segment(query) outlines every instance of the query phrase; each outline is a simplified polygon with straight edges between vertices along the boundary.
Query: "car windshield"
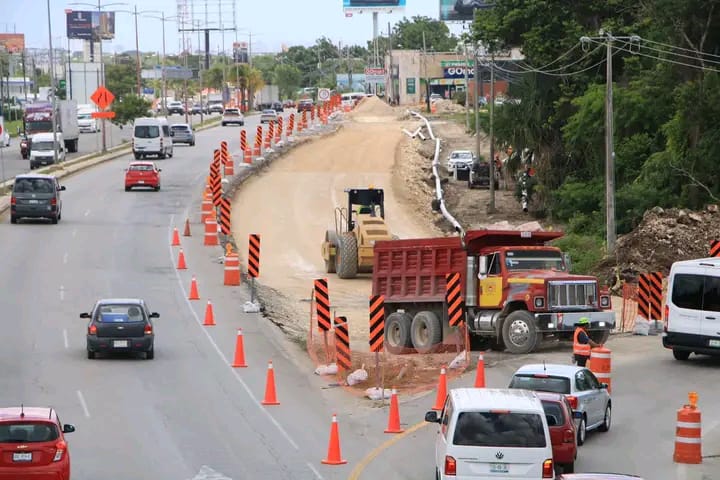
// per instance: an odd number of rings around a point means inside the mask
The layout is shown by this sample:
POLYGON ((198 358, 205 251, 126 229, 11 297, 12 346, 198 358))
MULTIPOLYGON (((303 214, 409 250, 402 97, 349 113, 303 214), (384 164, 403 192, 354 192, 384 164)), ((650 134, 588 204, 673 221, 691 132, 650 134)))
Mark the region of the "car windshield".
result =
POLYGON ((525 389, 535 391, 542 391, 563 394, 570 394, 570 380, 564 377, 529 374, 519 374, 512 377, 509 388, 525 389))
POLYGON ((33 142, 32 143, 32 150, 39 151, 53 151, 54 142, 50 141, 35 141, 33 142))
POLYGON ((505 261, 507 269, 511 271, 526 270, 551 270, 564 271, 565 267, 561 253, 559 251, 545 250, 520 250, 516 251, 512 250, 505 253, 506 259, 505 261))
POLYGON ((160 130, 158 126, 150 125, 141 125, 135 126, 134 133, 134 137, 139 138, 156 138, 160 136, 160 130))
POLYGON ((273 110, 264 110, 263 112, 264 114, 275 115, 276 112, 273 110))
POLYGON ((145 317, 141 307, 139 305, 129 304, 104 304, 99 307, 94 320, 97 322, 104 323, 117 323, 140 322, 145 321, 145 317))
POLYGON ((225 114, 228 115, 238 115, 239 113, 239 111, 235 109, 225 109, 225 114))
POLYGON ((187 132, 191 129, 186 125, 175 125, 171 126, 171 128, 173 131, 183 132, 187 132))
POLYGON ((509 447, 542 448, 546 447, 546 442, 542 418, 539 414, 531 413, 499 412, 461 412, 458 417, 452 444, 464 446, 489 447, 509 447))
POLYGON ((16 422, 0 422, 0 443, 31 443, 55 441, 59 438, 59 431, 55 424, 47 422, 33 422, 20 421, 16 422))
POLYGON ((473 156, 471 152, 454 152, 451 156, 451 158, 456 159, 472 159, 473 156))
POLYGON ((92 118, 91 114, 90 113, 87 113, 83 114, 79 114, 77 118, 80 120, 88 120, 92 118))
POLYGON ((33 179, 31 178, 17 179, 14 186, 14 193, 52 193, 54 189, 54 183, 52 179, 38 178, 33 179))
POLYGON ((154 169, 152 165, 132 165, 129 167, 129 171, 153 171, 154 169))
POLYGON ((563 408, 560 403, 552 401, 542 401, 543 408, 547 419, 549 426, 559 426, 564 425, 566 421, 563 408))

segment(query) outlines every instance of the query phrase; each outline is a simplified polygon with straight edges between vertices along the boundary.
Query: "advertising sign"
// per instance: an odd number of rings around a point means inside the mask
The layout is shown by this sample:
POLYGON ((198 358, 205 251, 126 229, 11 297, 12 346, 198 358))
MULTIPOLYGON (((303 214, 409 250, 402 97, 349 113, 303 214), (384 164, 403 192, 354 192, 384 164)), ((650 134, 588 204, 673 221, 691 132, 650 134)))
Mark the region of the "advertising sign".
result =
POLYGON ((416 79, 414 78, 407 78, 406 81, 406 94, 415 94, 416 92, 416 79))
POLYGON ((460 78, 465 79, 465 71, 467 70, 467 74, 469 78, 474 78, 474 74, 475 72, 473 67, 466 67, 460 66, 456 67, 443 67, 443 78, 460 78))
POLYGON ((234 63, 245 64, 249 63, 249 42, 233 42, 233 59, 234 63))
POLYGON ((70 39, 97 40, 112 40, 115 36, 115 12, 83 11, 78 11, 66 10, 66 15, 67 37, 70 39))
POLYGON ((0 36, 0 51, 6 51, 11 54, 18 53, 22 53, 25 47, 24 40, 24 34, 8 33, 2 33, 0 36))
POLYGON ((406 7, 406 0, 343 0, 343 9, 345 13, 358 13, 387 12, 401 12, 406 7))
POLYGON ((369 68, 365 68, 365 78, 367 83, 372 84, 385 84, 385 68, 373 68, 367 67, 369 68))
POLYGON ((440 21, 447 22, 473 22, 474 9, 482 10, 492 8, 492 4, 494 0, 440 0, 439 5, 439 15, 440 21))
POLYGON ((343 90, 361 91, 365 91, 366 78, 364 74, 353 73, 351 77, 347 74, 341 74, 339 72, 336 76, 336 85, 338 89, 343 90))

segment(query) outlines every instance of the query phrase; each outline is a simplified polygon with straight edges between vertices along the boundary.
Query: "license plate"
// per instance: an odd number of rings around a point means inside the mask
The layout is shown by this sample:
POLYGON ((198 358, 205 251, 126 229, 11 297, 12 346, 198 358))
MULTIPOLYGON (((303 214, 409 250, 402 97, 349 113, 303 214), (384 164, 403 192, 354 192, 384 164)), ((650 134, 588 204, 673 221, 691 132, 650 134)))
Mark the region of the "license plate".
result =
POLYGON ((142 180, 138 181, 139 184, 143 184, 146 183, 142 180))
POLYGON ((27 203, 32 204, 37 204, 40 202, 37 200, 29 200, 29 202, 27 203))
POLYGON ((720 347, 720 340, 709 340, 709 346, 712 347, 720 347))
POLYGON ((113 342, 113 347, 116 348, 127 348, 128 346, 128 341, 126 340, 117 340, 113 342))
POLYGON ((32 453, 13 453, 13 461, 16 462, 28 462, 32 461, 32 453))
POLYGON ((493 473, 508 473, 508 464, 504 463, 492 463, 494 464, 490 464, 490 472, 493 473))

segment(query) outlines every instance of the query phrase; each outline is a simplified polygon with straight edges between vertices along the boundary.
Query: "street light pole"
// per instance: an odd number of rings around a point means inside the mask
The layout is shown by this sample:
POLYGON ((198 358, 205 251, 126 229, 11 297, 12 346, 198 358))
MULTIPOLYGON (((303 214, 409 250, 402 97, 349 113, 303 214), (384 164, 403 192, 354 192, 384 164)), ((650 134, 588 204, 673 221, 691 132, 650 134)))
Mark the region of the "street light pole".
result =
POLYGON ((52 113, 51 117, 53 137, 53 152, 54 164, 58 164, 57 124, 57 89, 55 83, 55 73, 54 58, 52 38, 51 11, 50 4, 50 0, 47 0, 48 31, 49 45, 49 53, 50 73, 52 89, 52 113))
POLYGON ((161 14, 162 28, 162 69, 162 97, 161 102, 163 114, 166 114, 167 109, 166 100, 167 93, 166 74, 166 48, 165 25, 165 17, 164 10, 161 14))
POLYGON ((141 84, 141 64, 139 46, 138 23, 138 17, 137 4, 134 7, 135 40, 136 48, 136 73, 137 91, 137 95, 140 96, 142 95, 141 84))
MULTIPOLYGON (((100 71, 101 85, 105 86, 105 73, 103 51, 103 47, 102 36, 100 32, 98 32, 98 36, 100 61, 100 71)), ((107 149, 106 124, 106 119, 102 117, 101 121, 102 139, 102 153, 106 153, 107 149)), ((99 15, 102 15, 102 9, 101 0, 98 0, 97 6, 99 15)), ((94 30, 92 30, 91 38, 91 42, 95 42, 94 34, 94 30)))

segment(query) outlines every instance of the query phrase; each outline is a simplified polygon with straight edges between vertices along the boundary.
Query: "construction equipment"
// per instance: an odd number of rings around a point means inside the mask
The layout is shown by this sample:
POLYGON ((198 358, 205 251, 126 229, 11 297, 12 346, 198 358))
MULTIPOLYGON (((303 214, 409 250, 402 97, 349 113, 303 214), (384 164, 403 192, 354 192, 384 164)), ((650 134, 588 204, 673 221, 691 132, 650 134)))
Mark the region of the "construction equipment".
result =
POLYGON ((326 273, 336 273, 340 279, 348 279, 355 278, 358 273, 371 273, 373 268, 373 251, 375 242, 379 240, 390 240, 398 238, 390 233, 385 221, 384 198, 384 190, 370 187, 366 189, 353 188, 344 190, 348 197, 347 207, 336 207, 335 212, 335 230, 327 230, 322 247, 322 255, 325 262, 326 273))

